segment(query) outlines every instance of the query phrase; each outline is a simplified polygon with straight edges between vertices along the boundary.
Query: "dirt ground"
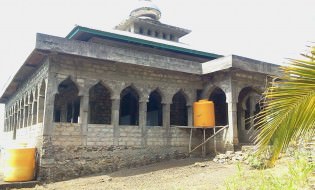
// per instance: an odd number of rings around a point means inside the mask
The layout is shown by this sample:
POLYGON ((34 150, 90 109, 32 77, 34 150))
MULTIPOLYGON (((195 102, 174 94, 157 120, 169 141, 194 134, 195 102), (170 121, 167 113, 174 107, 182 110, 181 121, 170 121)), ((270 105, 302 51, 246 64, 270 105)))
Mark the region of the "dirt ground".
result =
POLYGON ((114 190, 157 190, 155 189, 164 190, 182 190, 187 189, 194 190, 205 189, 207 190, 218 189, 224 185, 224 180, 228 177, 233 175, 237 172, 236 165, 224 165, 215 163, 211 161, 206 161, 194 158, 188 158, 190 159, 176 160, 172 160, 138 168, 125 169, 112 173, 104 175, 101 174, 96 176, 85 177, 72 180, 37 186, 32 189, 40 190, 44 189, 55 190, 60 190, 64 189, 69 190, 103 190, 107 189, 114 190))

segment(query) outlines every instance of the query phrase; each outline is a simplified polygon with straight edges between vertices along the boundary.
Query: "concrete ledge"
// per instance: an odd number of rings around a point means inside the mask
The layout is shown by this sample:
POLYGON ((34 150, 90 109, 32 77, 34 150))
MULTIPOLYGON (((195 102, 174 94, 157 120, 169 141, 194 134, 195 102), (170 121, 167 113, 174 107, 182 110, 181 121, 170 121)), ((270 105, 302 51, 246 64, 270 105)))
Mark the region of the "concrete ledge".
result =
POLYGON ((214 72, 231 69, 238 69, 242 70, 256 73, 260 73, 275 76, 279 76, 281 73, 279 67, 281 66, 274 64, 265 62, 248 58, 235 55, 230 55, 228 56, 223 57, 203 63, 202 64, 202 74, 214 73, 214 72))
POLYGON ((120 48, 111 46, 104 44, 99 44, 88 42, 78 41, 74 40, 70 40, 63 38, 42 34, 37 34, 36 45, 36 49, 46 52, 54 52, 72 55, 80 56, 102 60, 108 60, 108 61, 124 63, 129 64, 149 67, 187 73, 194 74, 201 74, 201 64, 198 62, 182 59, 154 54, 147 51, 142 51, 135 49, 128 49, 121 47, 120 48))

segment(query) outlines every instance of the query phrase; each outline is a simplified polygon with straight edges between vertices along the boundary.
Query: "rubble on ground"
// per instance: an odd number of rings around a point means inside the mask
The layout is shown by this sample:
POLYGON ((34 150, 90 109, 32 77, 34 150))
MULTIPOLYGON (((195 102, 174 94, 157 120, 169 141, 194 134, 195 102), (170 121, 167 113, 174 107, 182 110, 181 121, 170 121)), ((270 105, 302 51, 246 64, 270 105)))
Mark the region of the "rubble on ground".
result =
POLYGON ((246 164, 248 164, 248 159, 251 154, 252 156, 254 146, 243 146, 241 151, 228 151, 224 154, 221 153, 221 154, 216 155, 214 159, 213 160, 214 162, 224 164, 231 164, 235 163, 242 162, 246 164))

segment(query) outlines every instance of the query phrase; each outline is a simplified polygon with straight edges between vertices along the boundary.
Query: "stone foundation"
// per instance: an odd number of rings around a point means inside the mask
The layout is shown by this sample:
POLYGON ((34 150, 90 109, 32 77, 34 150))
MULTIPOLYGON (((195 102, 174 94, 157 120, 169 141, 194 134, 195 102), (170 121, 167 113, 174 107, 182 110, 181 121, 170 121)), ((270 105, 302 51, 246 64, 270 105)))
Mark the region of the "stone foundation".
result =
POLYGON ((74 146, 62 147, 53 145, 47 148, 42 156, 38 179, 42 181, 59 181, 97 173, 107 173, 115 171, 121 168, 128 168, 137 167, 171 159, 180 159, 188 157, 184 147, 174 148, 165 147, 139 148, 123 146, 74 146))

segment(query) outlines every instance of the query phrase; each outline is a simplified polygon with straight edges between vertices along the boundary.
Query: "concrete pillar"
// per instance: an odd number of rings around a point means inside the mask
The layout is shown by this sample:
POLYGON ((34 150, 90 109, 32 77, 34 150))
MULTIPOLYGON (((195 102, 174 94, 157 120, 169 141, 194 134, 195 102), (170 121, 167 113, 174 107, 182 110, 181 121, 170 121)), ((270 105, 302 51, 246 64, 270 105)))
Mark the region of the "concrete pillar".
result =
POLYGON ((235 101, 230 101, 232 102, 228 102, 228 123, 229 127, 228 127, 226 136, 226 140, 225 145, 226 143, 226 147, 229 151, 229 149, 234 149, 233 145, 238 144, 237 118, 237 102, 235 101))
POLYGON ((19 128, 23 128, 23 117, 24 107, 22 104, 20 107, 20 114, 19 112, 20 116, 19 123, 19 128))
POLYGON ((12 131, 13 121, 12 109, 11 111, 10 109, 10 120, 9 131, 12 131))
POLYGON ((165 102, 166 103, 162 103, 162 119, 163 127, 167 129, 166 132, 165 137, 166 135, 166 143, 169 147, 171 145, 171 141, 170 130, 171 130, 170 125, 170 107, 171 103, 165 102))
POLYGON ((163 114, 162 112, 163 116, 162 115, 163 122, 163 127, 168 128, 170 128, 170 103, 162 103, 162 110, 163 114))
POLYGON ((188 126, 192 127, 193 125, 193 109, 191 105, 188 105, 187 108, 187 113, 188 121, 187 126, 188 126))
POLYGON ((18 119, 17 117, 18 113, 17 115, 17 109, 15 109, 13 114, 13 118, 14 122, 13 123, 13 140, 17 139, 16 138, 17 123, 18 119))
POLYGON ((23 120, 23 128, 27 126, 27 122, 28 118, 27 120, 28 112, 28 105, 24 104, 24 108, 23 115, 24 113, 23 120))
POLYGON ((34 118, 34 107, 35 105, 33 100, 31 103, 31 107, 30 120, 29 126, 31 126, 33 124, 34 118))
POLYGON ((28 104, 24 104, 24 116, 23 121, 24 119, 23 123, 23 127, 27 127, 28 115, 28 108, 29 110, 28 104))
POLYGON ((33 104, 31 101, 28 105, 28 115, 27 126, 31 126, 32 122, 32 116, 33 108, 33 104))
POLYGON ((16 114, 16 129, 19 129, 20 117, 20 111, 21 110, 17 109, 16 114))
POLYGON ((4 116, 4 123, 3 132, 6 132, 7 120, 7 114, 5 111, 4 116))
POLYGON ((23 128, 24 113, 24 105, 21 105, 20 114, 19 128, 23 128))
POLYGON ((89 97, 88 93, 81 96, 80 105, 80 118, 79 123, 81 123, 82 142, 85 146, 87 144, 87 140, 88 124, 88 120, 89 102, 89 97))
POLYGON ((52 81, 56 80, 51 77, 50 76, 51 81, 46 82, 47 85, 45 91, 45 101, 44 106, 45 104, 44 110, 44 114, 43 127, 44 127, 43 131, 43 135, 46 136, 51 136, 53 132, 54 114, 54 109, 55 91, 55 86, 56 84, 52 81))
POLYGON ((114 145, 119 145, 120 130, 119 129, 119 115, 120 103, 120 99, 112 99, 112 103, 111 116, 111 122, 113 126, 113 133, 114 133, 113 135, 114 145))
POLYGON ((143 101, 139 102, 139 127, 141 127, 142 137, 142 141, 141 141, 142 146, 146 146, 146 142, 145 138, 146 140, 147 130, 146 126, 147 110, 147 101, 143 101))
POLYGON ((42 123, 43 121, 44 112, 44 108, 45 96, 40 94, 39 93, 37 100, 38 101, 37 108, 37 123, 42 123))

